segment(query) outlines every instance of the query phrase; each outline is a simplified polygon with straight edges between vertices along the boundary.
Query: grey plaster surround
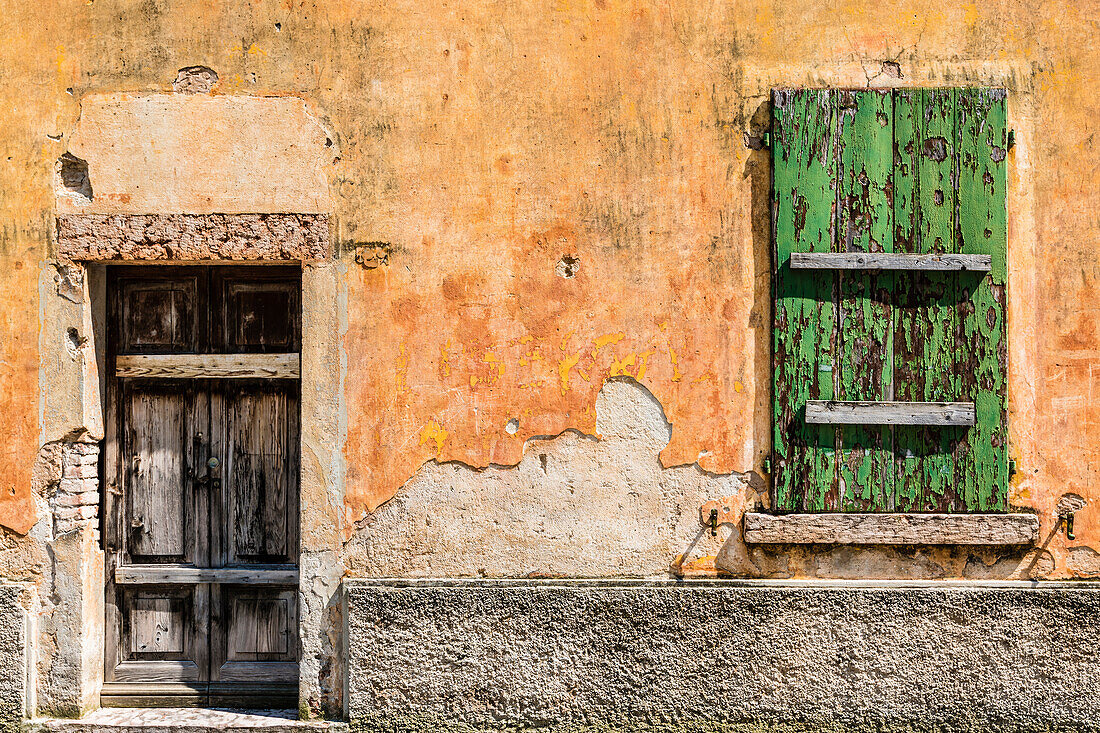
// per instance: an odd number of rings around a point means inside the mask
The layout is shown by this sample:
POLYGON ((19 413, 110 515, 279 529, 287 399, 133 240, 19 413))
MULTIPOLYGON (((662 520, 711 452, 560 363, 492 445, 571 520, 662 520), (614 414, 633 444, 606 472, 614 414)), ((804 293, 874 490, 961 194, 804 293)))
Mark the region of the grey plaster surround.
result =
POLYGON ((397 732, 499 730, 594 731, 973 731, 1100 731, 1100 584, 735 581, 361 581, 345 584, 349 638, 349 718, 352 730, 397 732))

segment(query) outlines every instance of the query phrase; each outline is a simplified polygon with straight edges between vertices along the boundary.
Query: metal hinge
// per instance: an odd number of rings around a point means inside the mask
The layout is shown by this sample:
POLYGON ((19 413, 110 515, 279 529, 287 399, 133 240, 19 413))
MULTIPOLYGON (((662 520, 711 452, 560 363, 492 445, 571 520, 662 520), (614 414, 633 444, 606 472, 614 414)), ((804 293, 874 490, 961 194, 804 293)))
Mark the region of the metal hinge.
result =
POLYGON ((1016 136, 1014 130, 1009 130, 1008 135, 1007 144, 1009 149, 1014 148, 1016 143, 1016 136))

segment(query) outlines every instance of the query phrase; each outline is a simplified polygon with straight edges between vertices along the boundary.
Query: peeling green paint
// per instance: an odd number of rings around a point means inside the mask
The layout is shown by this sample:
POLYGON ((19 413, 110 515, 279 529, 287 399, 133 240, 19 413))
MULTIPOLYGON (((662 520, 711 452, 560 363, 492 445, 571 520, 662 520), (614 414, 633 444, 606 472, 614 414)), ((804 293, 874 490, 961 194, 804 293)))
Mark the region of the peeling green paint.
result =
POLYGON ((1006 364, 1004 301, 1006 226, 1005 202, 1007 131, 1004 91, 991 89, 917 89, 886 91, 783 90, 774 93, 775 325, 774 329, 775 461, 775 507, 781 511, 995 511, 1007 507, 1006 364), (803 416, 807 399, 975 401, 979 420, 974 428, 807 426, 803 416), (790 270, 788 260, 791 252, 858 251, 992 254, 994 270, 983 279, 972 273, 954 273, 790 270))

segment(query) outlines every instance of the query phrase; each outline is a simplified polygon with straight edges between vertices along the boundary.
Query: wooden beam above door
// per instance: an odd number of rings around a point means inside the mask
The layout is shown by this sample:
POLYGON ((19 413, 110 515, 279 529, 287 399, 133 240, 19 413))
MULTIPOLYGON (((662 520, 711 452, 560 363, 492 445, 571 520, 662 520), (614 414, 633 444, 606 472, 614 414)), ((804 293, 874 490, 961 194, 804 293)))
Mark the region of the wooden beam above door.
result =
POLYGON ((300 377, 300 355, 295 353, 261 354, 163 354, 151 355, 121 354, 116 356, 116 376, 122 378, 237 378, 296 379, 300 377))

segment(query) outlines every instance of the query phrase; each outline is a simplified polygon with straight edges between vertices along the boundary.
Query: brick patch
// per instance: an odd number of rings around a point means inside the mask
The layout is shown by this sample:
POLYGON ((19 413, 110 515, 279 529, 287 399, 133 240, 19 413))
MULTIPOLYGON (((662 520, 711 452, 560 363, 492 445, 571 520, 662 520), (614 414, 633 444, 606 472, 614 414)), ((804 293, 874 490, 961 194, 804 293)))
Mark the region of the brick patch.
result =
POLYGON ((58 483, 53 499, 53 507, 55 534, 60 534, 78 529, 85 524, 91 523, 98 518, 100 496, 99 489, 98 464, 100 449, 98 444, 87 442, 72 442, 64 444, 61 460, 61 479, 58 483))

